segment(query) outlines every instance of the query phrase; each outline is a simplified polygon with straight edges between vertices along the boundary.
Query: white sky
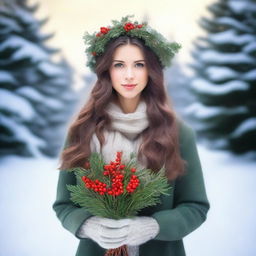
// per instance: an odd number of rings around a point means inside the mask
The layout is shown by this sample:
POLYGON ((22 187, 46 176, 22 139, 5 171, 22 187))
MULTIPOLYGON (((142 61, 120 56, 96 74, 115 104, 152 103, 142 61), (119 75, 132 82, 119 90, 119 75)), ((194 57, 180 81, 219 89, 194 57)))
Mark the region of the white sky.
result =
POLYGON ((110 1, 80 0, 74 0, 70 1, 66 0, 29 0, 30 3, 40 2, 40 7, 36 14, 38 18, 48 17, 50 18, 47 24, 43 27, 43 31, 47 33, 51 32, 55 32, 54 38, 49 41, 50 46, 61 48, 67 58, 79 73, 88 72, 89 70, 85 65, 86 61, 84 52, 85 46, 82 38, 85 31, 92 33, 99 30, 101 26, 111 25, 111 20, 115 19, 119 20, 124 16, 131 14, 135 15, 134 20, 141 21, 145 15, 149 18, 149 25, 160 32, 171 41, 175 41, 183 45, 177 56, 183 62, 189 61, 189 50, 192 49, 191 41, 198 35, 203 32, 197 23, 201 16, 209 16, 210 14, 206 7, 214 0, 181 0, 177 1, 171 0, 152 1, 146 0, 134 0, 124 1, 114 0, 110 1))

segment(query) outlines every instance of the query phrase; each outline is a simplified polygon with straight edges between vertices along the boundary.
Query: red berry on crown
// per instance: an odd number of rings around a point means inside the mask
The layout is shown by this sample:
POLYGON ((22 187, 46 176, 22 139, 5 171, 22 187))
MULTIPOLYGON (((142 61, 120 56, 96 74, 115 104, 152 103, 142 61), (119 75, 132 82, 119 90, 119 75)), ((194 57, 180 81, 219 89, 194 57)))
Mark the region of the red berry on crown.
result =
POLYGON ((102 34, 107 34, 110 30, 110 28, 105 27, 101 27, 100 30, 102 34))
POLYGON ((127 22, 129 23, 125 23, 124 28, 126 31, 127 32, 130 30, 134 29, 135 27, 133 23, 127 22))

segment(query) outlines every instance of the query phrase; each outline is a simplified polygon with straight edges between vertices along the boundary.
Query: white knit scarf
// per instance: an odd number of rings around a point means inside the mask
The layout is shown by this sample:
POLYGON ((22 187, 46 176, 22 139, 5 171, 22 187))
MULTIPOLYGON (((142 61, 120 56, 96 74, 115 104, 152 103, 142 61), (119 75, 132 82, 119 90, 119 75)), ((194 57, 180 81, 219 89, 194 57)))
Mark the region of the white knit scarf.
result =
MULTIPOLYGON (((105 139, 105 143, 101 149, 98 138, 94 132, 90 145, 92 152, 97 152, 102 154, 105 162, 108 163, 115 160, 117 151, 123 151, 122 159, 122 163, 130 159, 130 153, 133 152, 137 155, 139 146, 141 142, 141 137, 139 136, 142 131, 147 128, 149 124, 146 111, 146 103, 141 100, 136 108, 135 112, 129 113, 124 113, 120 107, 120 106, 113 102, 110 102, 107 107, 106 110, 112 120, 111 124, 112 130, 104 132, 105 139)), ((128 246, 128 256, 139 256, 139 246, 128 246)), ((143 159, 143 163, 138 163, 138 167, 145 167, 146 159, 143 159)))
MULTIPOLYGON (((143 130, 147 128, 149 124, 146 111, 146 103, 141 100, 138 105, 135 111, 131 113, 124 113, 120 107, 120 106, 113 102, 110 102, 107 107, 106 110, 112 120, 111 124, 112 130, 110 131, 104 131, 105 143, 101 149, 98 138, 94 132, 92 139, 90 144, 91 152, 97 152, 102 154, 104 159, 106 163, 108 163, 115 160, 117 151, 123 151, 122 160, 124 162, 130 159, 130 153, 133 152, 136 154, 138 153, 138 149, 141 142, 141 136, 139 136, 143 130)), ((145 166, 146 160, 147 159, 143 159, 143 163, 138 164, 145 166)))

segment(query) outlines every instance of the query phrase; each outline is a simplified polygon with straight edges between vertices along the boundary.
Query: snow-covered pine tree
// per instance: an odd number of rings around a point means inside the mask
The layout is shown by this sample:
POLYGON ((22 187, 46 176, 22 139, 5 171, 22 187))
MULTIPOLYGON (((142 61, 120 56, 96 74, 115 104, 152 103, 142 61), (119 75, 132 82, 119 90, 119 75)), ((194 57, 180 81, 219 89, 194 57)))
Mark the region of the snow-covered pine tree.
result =
POLYGON ((195 60, 191 65, 194 71, 194 76, 191 82, 191 87, 198 100, 187 109, 187 114, 193 117, 194 121, 194 126, 200 136, 204 138, 206 143, 216 148, 223 149, 227 149, 234 153, 239 154, 255 152, 256 146, 256 0, 220 0, 208 6, 208 9, 212 15, 211 19, 204 17, 200 19, 199 24, 206 32, 206 35, 199 37, 195 44, 195 48, 192 54, 195 60))
POLYGON ((190 81, 188 76, 185 72, 183 67, 180 63, 179 61, 175 61, 171 67, 167 69, 166 68, 165 74, 164 74, 167 85, 167 91, 170 96, 171 102, 174 108, 176 113, 183 119, 189 122, 188 116, 184 113, 184 111, 188 105, 195 101, 194 100, 195 96, 190 93, 188 88, 189 82, 190 81))
POLYGON ((39 31, 48 19, 39 20, 34 17, 34 14, 38 8, 38 5, 29 5, 26 0, 9 0, 3 2, 0 6, 0 113, 0 155, 5 155, 14 154, 24 156, 36 156, 40 155, 57 156, 62 145, 65 127, 75 105, 76 92, 72 87, 72 71, 65 60, 57 62, 53 60, 53 56, 60 50, 48 47, 45 42, 54 35, 52 34, 45 35, 39 31))

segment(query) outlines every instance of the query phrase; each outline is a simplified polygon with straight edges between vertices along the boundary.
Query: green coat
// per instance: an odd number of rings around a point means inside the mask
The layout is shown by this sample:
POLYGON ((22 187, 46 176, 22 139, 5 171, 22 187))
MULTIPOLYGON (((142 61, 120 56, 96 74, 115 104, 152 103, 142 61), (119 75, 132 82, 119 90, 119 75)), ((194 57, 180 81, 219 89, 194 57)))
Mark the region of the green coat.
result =
MULTIPOLYGON (((192 128, 182 120, 180 123, 180 147, 182 158, 188 162, 187 168, 188 174, 170 183, 173 189, 170 196, 162 196, 162 203, 156 206, 146 208, 140 212, 139 216, 150 216, 156 219, 160 227, 160 232, 155 238, 143 244, 139 248, 139 256, 155 256, 160 254, 162 256, 181 256, 185 255, 184 245, 182 239, 201 225, 206 219, 210 205, 206 193, 202 171, 200 162, 196 146, 196 135, 192 128)), ((65 184, 76 184, 74 173, 61 170, 59 176, 56 200, 52 206, 55 211, 64 228, 73 233, 80 241, 76 256, 103 256, 106 250, 90 239, 82 239, 77 236, 77 232, 84 221, 92 215, 87 211, 74 205, 70 200, 70 195, 65 184)))

